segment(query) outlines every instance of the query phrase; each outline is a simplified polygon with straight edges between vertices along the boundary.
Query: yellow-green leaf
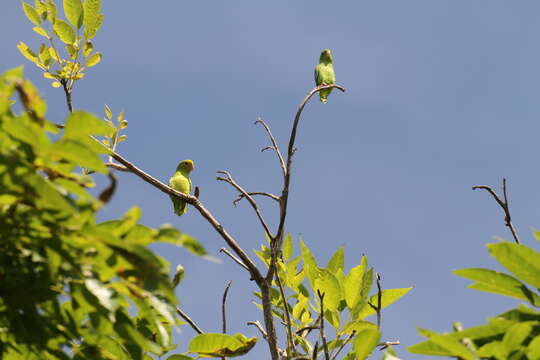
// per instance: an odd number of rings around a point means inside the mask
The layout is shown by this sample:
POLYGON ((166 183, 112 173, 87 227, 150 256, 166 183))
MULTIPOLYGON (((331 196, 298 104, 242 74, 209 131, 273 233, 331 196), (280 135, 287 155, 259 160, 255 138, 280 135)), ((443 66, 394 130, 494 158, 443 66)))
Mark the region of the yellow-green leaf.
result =
POLYGON ((39 16, 40 16, 42 20, 45 20, 47 15, 47 8, 45 2, 44 2, 41 0, 35 0, 35 8, 39 16))
POLYGON ((83 52, 84 57, 88 57, 92 52, 94 48, 92 42, 90 41, 86 41, 84 45, 83 52))
POLYGON ((200 335, 199 335, 192 339, 189 345, 189 351, 207 357, 232 357, 244 355, 256 344, 258 338, 247 338, 241 334, 237 334, 234 336, 218 333, 205 333, 200 335))
POLYGON ((60 62, 60 58, 57 53, 55 49, 52 47, 49 48, 49 53, 52 58, 59 62, 60 62))
POLYGON ((376 329, 366 329, 359 332, 356 336, 353 344, 353 348, 356 356, 355 359, 359 360, 363 360, 367 358, 371 352, 375 349, 379 342, 381 336, 380 332, 376 329))
POLYGON ((84 3, 84 17, 83 21, 85 29, 84 30, 84 34, 87 40, 93 38, 99 29, 103 22, 103 16, 104 15, 100 14, 101 0, 86 0, 84 3))
POLYGON ((290 234, 291 233, 288 233, 285 238, 283 244, 283 251, 282 249, 284 260, 289 260, 292 254, 293 250, 292 238, 290 234))
POLYGON ((102 58, 102 54, 98 52, 96 53, 95 53, 88 58, 86 63, 86 67, 91 67, 96 65, 100 62, 102 58))
POLYGON ((85 137, 88 135, 106 135, 110 131, 110 127, 103 121, 98 118, 94 115, 83 111, 76 111, 69 115, 66 121, 64 131, 64 137, 74 138, 85 137))
POLYGON ((77 28, 81 28, 83 21, 83 6, 81 0, 64 0, 63 2, 64 12, 69 22, 77 28))
MULTIPOLYGON (((384 290, 382 291, 380 308, 382 309, 388 306, 403 296, 413 288, 411 287, 407 288, 393 289, 384 290)), ((357 319, 363 319, 370 315, 375 314, 375 310, 370 306, 367 303, 359 312, 356 316, 357 319)), ((374 294, 368 301, 374 306, 379 306, 378 301, 378 294, 374 294)))
POLYGON ((17 47, 23 56, 29 60, 37 64, 39 61, 38 57, 37 56, 25 43, 21 42, 17 45, 17 47))
POLYGON ((61 85, 61 83, 57 81, 55 81, 51 83, 51 86, 55 88, 59 88, 61 85))
POLYGON ((339 282, 334 274, 326 269, 320 269, 320 272, 314 282, 314 291, 319 291, 324 294, 324 308, 332 311, 336 311, 340 303, 342 296, 342 291, 339 282))
POLYGON ((54 0, 46 0, 46 4, 48 16, 53 24, 55 23, 57 14, 57 9, 54 0))
POLYGON ((38 34, 48 39, 49 37, 48 32, 47 34, 46 30, 39 26, 35 26, 37 27, 33 27, 33 30, 38 34))
POLYGON ((56 34, 57 34, 61 41, 67 44, 72 44, 75 42, 76 38, 76 34, 73 28, 66 22, 62 20, 58 19, 57 19, 53 26, 53 28, 56 34))
POLYGON ((51 151, 54 155, 60 156, 62 158, 84 167, 89 168, 101 173, 107 173, 107 168, 100 157, 83 143, 76 140, 67 138, 68 139, 63 139, 53 144, 51 151))
POLYGON ((38 13, 35 8, 25 2, 22 2, 23 10, 28 19, 33 23, 38 26, 40 25, 41 21, 40 17, 38 13))
POLYGON ((111 120, 113 116, 113 114, 110 108, 106 103, 104 107, 105 109, 105 113, 108 120, 111 120))

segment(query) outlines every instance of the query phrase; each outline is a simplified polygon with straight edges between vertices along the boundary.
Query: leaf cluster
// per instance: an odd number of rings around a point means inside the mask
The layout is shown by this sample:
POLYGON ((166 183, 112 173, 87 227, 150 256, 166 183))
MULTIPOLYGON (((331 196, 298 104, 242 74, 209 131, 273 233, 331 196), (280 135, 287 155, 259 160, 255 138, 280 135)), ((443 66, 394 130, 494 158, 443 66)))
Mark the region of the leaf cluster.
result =
MULTIPOLYGON (((300 255, 293 257, 293 242, 289 233, 284 240, 282 257, 278 260, 277 275, 283 289, 282 293, 278 282, 274 281, 271 291, 274 316, 287 325, 289 313, 291 329, 292 351, 297 356, 316 358, 324 354, 324 341, 331 359, 336 358, 347 344, 353 345, 344 359, 365 359, 380 342, 381 334, 379 325, 365 319, 382 309, 386 308, 408 292, 412 288, 389 289, 370 295, 374 284, 374 269, 368 266, 367 258, 362 256, 360 263, 345 273, 344 268, 344 248, 340 247, 324 267, 318 265, 314 256, 306 244, 300 238, 300 255), (326 330, 323 340, 322 325, 326 330)), ((268 266, 271 258, 269 247, 264 245, 256 254, 268 266)))
MULTIPOLYGON (((412 353, 436 356, 450 356, 468 360, 480 359, 507 360, 540 360, 540 313, 538 309, 540 305, 540 253, 528 246, 507 242, 487 244, 489 252, 510 274, 487 269, 475 268, 456 270, 455 274, 474 281, 469 287, 478 290, 512 297, 527 302, 528 306, 524 304, 489 319, 487 324, 463 330, 458 328, 456 332, 448 333, 438 333, 424 329, 418 331, 429 340, 407 348, 412 353)), ((540 232, 535 232, 536 238, 540 240, 540 232)))
POLYGON ((108 124, 90 113, 74 112, 67 117, 63 131, 46 119, 46 104, 33 85, 22 77, 22 69, 18 68, 0 75, 0 357, 12 359, 148 359, 148 353, 161 355, 175 347, 171 342, 171 329, 179 323, 175 316, 176 297, 170 284, 168 263, 148 248, 151 243, 164 242, 184 247, 199 255, 207 253, 195 239, 170 226, 154 229, 138 223, 142 212, 134 206, 120 219, 98 223, 95 215, 104 204, 88 192, 96 184, 88 172, 81 172, 81 167, 100 173, 108 173, 101 156, 109 151, 91 136, 107 135, 111 129, 108 124), (24 112, 16 113, 14 99, 18 92, 24 112))

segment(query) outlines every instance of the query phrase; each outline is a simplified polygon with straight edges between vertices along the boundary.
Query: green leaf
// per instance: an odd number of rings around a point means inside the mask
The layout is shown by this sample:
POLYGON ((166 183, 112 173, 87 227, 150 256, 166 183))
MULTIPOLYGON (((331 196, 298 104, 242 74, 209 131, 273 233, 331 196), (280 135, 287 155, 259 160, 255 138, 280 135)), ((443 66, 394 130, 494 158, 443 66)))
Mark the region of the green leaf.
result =
POLYGON ((377 329, 376 325, 368 321, 360 320, 353 320, 346 324, 343 329, 341 333, 351 334, 354 330, 357 334, 358 333, 363 330, 368 329, 377 329))
POLYGON ((38 57, 25 43, 21 42, 17 45, 17 47, 23 56, 27 59, 36 64, 40 63, 38 57))
POLYGON ((529 360, 540 360, 540 335, 538 335, 529 343, 527 352, 527 356, 529 360))
POLYGON ((289 260, 292 255, 293 249, 292 237, 291 236, 289 232, 285 237, 283 245, 283 256, 284 260, 289 260))
POLYGON ((40 17, 38 13, 35 8, 25 2, 22 2, 23 10, 28 19, 33 23, 38 26, 40 25, 41 21, 40 17))
POLYGON ((343 269, 344 267, 344 247, 340 246, 329 261, 327 265, 327 269, 331 271, 332 273, 336 273, 339 269, 343 269))
POLYGON ((94 295, 98 300, 101 305, 110 311, 114 311, 117 306, 117 302, 114 298, 114 291, 109 288, 105 286, 99 281, 96 279, 85 279, 85 285, 88 291, 94 295))
POLYGON ((335 312, 338 308, 342 297, 342 292, 340 284, 335 275, 326 269, 320 269, 320 273, 315 280, 314 285, 314 291, 319 291, 324 294, 324 302, 325 308, 335 312))
POLYGON ((367 329, 359 332, 356 336, 353 343, 353 347, 357 360, 363 360, 367 358, 371 352, 375 349, 379 342, 381 336, 380 332, 376 329, 367 329))
POLYGON ((105 109, 105 113, 106 117, 108 120, 112 120, 113 115, 112 111, 108 105, 106 103, 104 107, 105 109))
POLYGON ((361 263, 357 266, 351 269, 344 282, 344 295, 347 305, 349 309, 353 309, 357 305, 360 300, 362 296, 362 292, 363 280, 367 267, 367 261, 364 261, 365 257, 363 257, 361 263))
POLYGON ((77 165, 92 169, 101 173, 107 173, 108 171, 101 158, 83 143, 76 140, 67 138, 68 139, 63 139, 53 144, 51 148, 51 153, 73 162, 77 165))
POLYGON ((66 22, 62 20, 58 19, 57 19, 53 26, 53 29, 60 39, 63 42, 67 44, 72 44, 75 42, 76 38, 76 34, 73 28, 66 22))
POLYGON ((49 36, 46 30, 39 26, 35 26, 37 27, 33 27, 33 30, 38 34, 48 39, 49 39, 49 36))
POLYGON ((304 265, 304 270, 308 278, 310 284, 313 288, 315 280, 318 274, 319 269, 315 259, 308 247, 305 244, 301 238, 300 240, 301 250, 301 254, 304 265))
POLYGON ((525 341, 531 332, 534 322, 524 322, 520 323, 517 323, 510 327, 504 335, 502 342, 503 346, 505 346, 509 354, 510 353, 519 348, 521 344, 525 341))
MULTIPOLYGON (((423 329, 419 329, 419 332, 424 336, 428 337, 430 341, 447 351, 447 355, 455 357, 459 357, 465 360, 476 360, 476 356, 464 345, 450 334, 446 335, 442 335, 428 330, 423 329)), ((408 350, 412 352, 411 347, 408 350)))
POLYGON ((106 123, 94 115, 83 111, 75 111, 69 115, 66 121, 64 131, 64 137, 69 138, 76 138, 85 137, 88 135, 107 135, 111 129, 106 123))
POLYGON ((193 358, 185 355, 179 354, 175 354, 168 357, 167 360, 194 360, 193 358))
POLYGON ((54 0, 46 0, 46 4, 48 16, 50 19, 51 23, 55 24, 57 13, 57 9, 54 0))
POLYGON ((197 353, 202 356, 211 357, 233 357, 242 355, 248 352, 257 342, 257 338, 247 338, 241 334, 237 334, 234 336, 218 333, 205 333, 197 336, 190 341, 189 347, 189 351, 197 353))
POLYGON ((96 65, 100 62, 102 58, 102 54, 98 52, 96 52, 87 59, 86 63, 86 67, 88 67, 88 68, 96 65))
MULTIPOLYGON (((381 302, 381 309, 385 308, 396 301, 403 296, 413 288, 411 287, 407 287, 409 288, 390 289, 382 291, 381 302)), ((371 315, 375 314, 375 310, 370 306, 366 304, 359 312, 356 317, 359 319, 363 319, 371 315)), ((375 306, 378 306, 378 293, 370 297, 369 302, 375 306)))
POLYGON ((468 287, 483 291, 505 295, 527 301, 534 305, 540 306, 540 297, 528 289, 525 284, 524 284, 512 276, 499 272, 487 269, 472 268, 452 271, 454 274, 473 280, 478 281, 468 287))
POLYGON ((453 354, 450 351, 443 347, 430 340, 426 341, 407 347, 407 351, 411 353, 435 356, 442 356, 449 357, 453 354))
POLYGON ((83 18, 83 8, 81 0, 64 0, 63 3, 64 12, 68 20, 71 24, 77 28, 79 28, 82 26, 83 18))
POLYGON ((89 40, 94 37, 99 29, 103 22, 103 15, 100 14, 101 0, 85 0, 84 5, 84 17, 83 21, 85 29, 84 30, 84 35, 88 41, 89 40))
POLYGON ((86 41, 84 45, 83 52, 84 57, 88 57, 92 52, 94 49, 93 45, 91 41, 86 41))
POLYGON ((519 279, 528 283, 536 288, 540 288, 540 253, 536 252, 535 250, 524 245, 505 242, 502 243, 492 244, 487 244, 490 254, 492 255, 506 268, 511 272, 519 279))

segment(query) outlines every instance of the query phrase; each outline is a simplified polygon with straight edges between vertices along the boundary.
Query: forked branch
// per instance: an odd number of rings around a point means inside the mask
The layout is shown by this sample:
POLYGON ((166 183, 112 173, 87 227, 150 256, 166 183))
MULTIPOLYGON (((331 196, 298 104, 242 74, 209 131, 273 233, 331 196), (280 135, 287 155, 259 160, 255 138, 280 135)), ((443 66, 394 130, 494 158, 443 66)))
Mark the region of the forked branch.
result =
POLYGON ((520 242, 517 233, 513 224, 511 220, 511 216, 509 208, 509 204, 508 199, 506 183, 506 178, 503 178, 503 193, 504 201, 498 196, 492 188, 486 185, 479 185, 471 187, 474 190, 479 189, 483 189, 490 193, 495 200, 498 204, 503 210, 505 215, 504 222, 505 220, 505 225, 509 228, 512 235, 516 243, 519 244, 520 242))

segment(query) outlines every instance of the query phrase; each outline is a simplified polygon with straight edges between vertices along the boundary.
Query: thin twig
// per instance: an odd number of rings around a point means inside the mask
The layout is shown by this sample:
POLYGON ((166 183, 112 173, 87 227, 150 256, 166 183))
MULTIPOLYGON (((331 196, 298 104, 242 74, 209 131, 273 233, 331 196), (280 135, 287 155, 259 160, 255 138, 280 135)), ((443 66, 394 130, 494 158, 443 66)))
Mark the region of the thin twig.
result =
POLYGON ((259 285, 263 283, 263 278, 259 270, 255 264, 243 249, 236 241, 223 227, 212 214, 210 211, 205 208, 201 201, 194 196, 176 191, 145 172, 115 152, 111 152, 112 157, 126 167, 131 172, 146 182, 165 193, 179 198, 196 208, 199 212, 221 236, 232 250, 236 253, 249 270, 252 278, 259 285))
POLYGON ((178 307, 176 307, 176 311, 198 334, 203 334, 203 332, 190 317, 186 314, 178 307))
POLYGON ((268 341, 268 336, 262 325, 261 325, 259 321, 253 321, 251 322, 247 322, 247 325, 252 325, 254 326, 259 330, 262 335, 264 339, 268 341))
POLYGON ((316 360, 318 357, 318 340, 317 340, 314 345, 314 348, 312 354, 312 360, 316 360))
POLYGON ((474 190, 479 189, 483 189, 490 193, 495 200, 498 204, 503 210, 505 214, 505 219, 504 217, 505 224, 509 229, 516 243, 519 244, 520 242, 517 233, 513 224, 511 220, 511 216, 509 208, 509 204, 506 185, 506 178, 503 178, 503 191, 504 201, 500 199, 500 198, 495 192, 492 188, 486 185, 479 185, 471 187, 474 190))
MULTIPOLYGON (((270 198, 278 202, 280 201, 280 198, 276 195, 270 193, 264 192, 248 192, 247 194, 251 196, 256 196, 256 195, 269 197, 270 198)), ((245 198, 244 194, 239 194, 238 198, 233 201, 233 203, 235 206, 244 198, 245 198)))
POLYGON ((324 298, 325 294, 320 292, 321 291, 317 290, 317 293, 320 300, 320 315, 321 313, 320 320, 320 335, 322 339, 323 346, 325 357, 326 360, 330 360, 326 338, 324 331, 324 298))
POLYGON ((108 167, 113 168, 117 170, 125 172, 129 172, 129 169, 122 165, 111 162, 108 162, 104 164, 108 167))
POLYGON ((336 353, 333 355, 332 360, 335 360, 341 351, 351 340, 355 335, 356 334, 356 330, 353 330, 351 334, 347 337, 338 349, 336 353))
POLYGON ((61 79, 60 82, 61 83, 64 90, 65 95, 66 99, 67 106, 70 113, 74 112, 73 111, 72 100, 72 92, 70 88, 68 87, 67 80, 65 79, 61 79))
POLYGON ((244 268, 249 271, 249 268, 239 259, 232 254, 229 250, 225 248, 221 248, 220 251, 221 252, 225 253, 227 255, 235 262, 244 268))
POLYGON ((259 208, 253 197, 248 194, 241 186, 236 183, 232 177, 229 172, 221 170, 217 172, 226 176, 227 177, 216 177, 217 180, 226 182, 230 184, 246 198, 252 207, 256 214, 260 222, 264 229, 267 236, 272 239, 273 236, 261 213, 259 208))
POLYGON ((377 299, 378 301, 376 306, 374 305, 370 302, 368 302, 368 305, 374 310, 375 310, 377 317, 377 329, 380 330, 381 324, 381 315, 382 301, 381 280, 380 275, 377 271, 376 274, 375 272, 377 288, 378 288, 377 299))
POLYGON ((258 118, 258 120, 254 122, 256 123, 254 124, 261 124, 264 128, 269 136, 272 143, 272 147, 267 147, 274 150, 277 156, 282 170, 283 176, 285 176, 287 171, 283 156, 282 155, 278 145, 269 127, 266 123, 262 118, 258 118))
POLYGON ((386 349, 390 346, 396 345, 400 345, 401 344, 400 341, 396 340, 397 341, 388 341, 379 343, 377 346, 380 347, 379 351, 382 351, 386 349))
POLYGON ((222 299, 222 331, 225 335, 227 332, 226 312, 226 306, 225 308, 226 303, 226 299, 228 294, 229 289, 232 283, 232 279, 230 282, 229 280, 224 291, 222 299))
POLYGON ((291 357, 295 355, 294 353, 294 344, 292 336, 292 331, 291 320, 288 306, 288 302, 286 298, 284 290, 278 273, 276 271, 275 277, 278 285, 284 308, 285 317, 286 323, 287 349, 287 355, 291 357))

